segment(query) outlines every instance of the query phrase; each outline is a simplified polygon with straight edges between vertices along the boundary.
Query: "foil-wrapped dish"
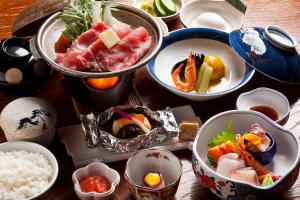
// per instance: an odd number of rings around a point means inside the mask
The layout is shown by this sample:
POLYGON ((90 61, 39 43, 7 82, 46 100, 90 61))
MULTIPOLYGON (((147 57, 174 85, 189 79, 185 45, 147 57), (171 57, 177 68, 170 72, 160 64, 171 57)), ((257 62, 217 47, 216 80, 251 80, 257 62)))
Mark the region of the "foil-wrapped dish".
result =
POLYGON ((168 138, 178 136, 178 127, 173 114, 169 108, 159 111, 153 111, 148 108, 137 106, 119 106, 110 108, 99 114, 95 114, 91 113, 86 115, 81 115, 80 118, 87 146, 91 148, 98 148, 120 153, 130 152, 160 144, 168 138))

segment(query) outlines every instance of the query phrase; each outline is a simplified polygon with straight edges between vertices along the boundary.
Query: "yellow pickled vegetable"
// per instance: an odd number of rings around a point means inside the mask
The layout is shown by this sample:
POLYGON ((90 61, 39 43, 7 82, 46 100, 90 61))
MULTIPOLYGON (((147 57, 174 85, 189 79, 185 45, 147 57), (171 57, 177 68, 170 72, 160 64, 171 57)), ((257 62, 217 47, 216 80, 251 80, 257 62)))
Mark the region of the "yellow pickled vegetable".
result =
POLYGON ((145 184, 151 187, 154 187, 160 184, 161 182, 161 178, 159 173, 147 173, 145 177, 144 176, 144 180, 145 184))
POLYGON ((140 5, 141 9, 147 12, 153 16, 157 16, 157 15, 154 9, 154 1, 152 0, 144 0, 140 5))
POLYGON ((220 57, 210 54, 211 55, 206 55, 204 59, 204 63, 205 61, 209 66, 213 68, 213 72, 211 77, 211 81, 220 79, 225 76, 225 67, 223 62, 220 57))

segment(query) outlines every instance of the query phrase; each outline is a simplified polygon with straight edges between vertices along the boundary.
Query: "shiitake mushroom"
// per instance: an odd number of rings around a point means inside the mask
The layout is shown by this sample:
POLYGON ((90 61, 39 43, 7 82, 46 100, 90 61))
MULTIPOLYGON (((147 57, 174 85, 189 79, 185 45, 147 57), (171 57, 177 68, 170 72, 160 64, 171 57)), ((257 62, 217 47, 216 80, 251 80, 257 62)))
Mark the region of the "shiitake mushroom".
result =
MULTIPOLYGON (((187 64, 187 60, 189 59, 185 59, 181 61, 180 61, 174 65, 172 69, 171 74, 183 63, 184 65, 183 69, 181 70, 179 75, 181 76, 179 77, 184 77, 185 68, 187 64)), ((196 59, 196 63, 197 71, 199 70, 204 61, 205 55, 203 54, 193 54, 193 57, 194 55, 196 59)))
POLYGON ((138 126, 134 124, 131 124, 121 128, 118 133, 117 137, 121 139, 126 139, 133 138, 139 135, 143 135, 144 134, 142 130, 138 126))

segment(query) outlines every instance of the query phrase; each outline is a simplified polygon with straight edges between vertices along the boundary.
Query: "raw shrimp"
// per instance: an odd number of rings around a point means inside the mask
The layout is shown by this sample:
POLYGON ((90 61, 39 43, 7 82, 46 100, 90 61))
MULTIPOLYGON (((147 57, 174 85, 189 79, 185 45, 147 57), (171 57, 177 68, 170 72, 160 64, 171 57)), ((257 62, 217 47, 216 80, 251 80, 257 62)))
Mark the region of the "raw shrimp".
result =
POLYGON ((187 60, 187 66, 185 67, 185 71, 184 75, 185 81, 182 81, 180 77, 180 73, 184 65, 183 63, 172 73, 172 77, 173 81, 175 84, 176 88, 183 91, 189 92, 193 90, 195 86, 196 82, 196 60, 192 53, 191 49, 189 52, 188 62, 187 60))
POLYGON ((245 160, 247 164, 249 167, 253 167, 253 168, 257 173, 258 176, 266 175, 267 174, 271 174, 271 171, 267 168, 263 166, 260 162, 256 160, 254 156, 253 156, 247 151, 241 147, 240 146, 240 150, 241 154, 245 160))

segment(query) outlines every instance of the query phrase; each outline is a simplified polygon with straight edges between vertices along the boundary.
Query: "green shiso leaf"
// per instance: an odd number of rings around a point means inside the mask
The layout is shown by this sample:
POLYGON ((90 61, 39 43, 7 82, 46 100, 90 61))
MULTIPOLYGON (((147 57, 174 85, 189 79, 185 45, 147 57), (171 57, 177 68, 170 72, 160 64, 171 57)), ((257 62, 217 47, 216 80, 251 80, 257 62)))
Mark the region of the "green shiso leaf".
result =
POLYGON ((236 135, 237 134, 233 133, 232 128, 232 121, 229 121, 227 125, 227 127, 226 131, 223 131, 214 137, 212 139, 210 144, 208 144, 209 147, 213 147, 227 141, 231 141, 234 144, 236 144, 236 135))
POLYGON ((212 157, 210 154, 207 154, 207 157, 209 164, 213 166, 213 167, 217 167, 217 163, 212 157))

